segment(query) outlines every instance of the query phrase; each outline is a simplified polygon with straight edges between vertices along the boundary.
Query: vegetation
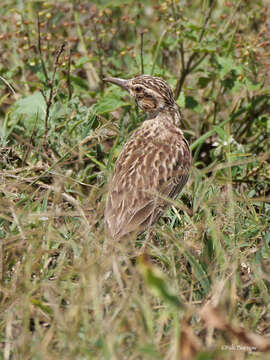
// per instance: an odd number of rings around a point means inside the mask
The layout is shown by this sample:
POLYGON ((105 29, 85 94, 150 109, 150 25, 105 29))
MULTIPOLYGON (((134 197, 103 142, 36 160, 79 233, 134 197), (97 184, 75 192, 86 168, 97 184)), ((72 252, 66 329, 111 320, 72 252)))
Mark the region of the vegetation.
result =
MULTIPOLYGON (((1 359, 244 359, 259 358, 268 360, 270 347, 270 142, 269 24, 270 8, 267 0, 214 1, 151 0, 41 1, 3 0, 0 9, 0 155, 0 234, 1 248, 0 339, 1 359), (121 254, 129 251, 129 243, 121 243, 115 251, 104 235, 103 214, 106 195, 106 184, 123 143, 145 117, 127 95, 116 86, 104 84, 102 80, 106 75, 128 78, 142 73, 160 76, 170 82, 185 118, 184 131, 193 152, 193 166, 190 179, 181 196, 153 230, 152 239, 145 248, 146 254, 129 263, 121 254)), ((143 233, 136 241, 137 250, 146 239, 143 233)))

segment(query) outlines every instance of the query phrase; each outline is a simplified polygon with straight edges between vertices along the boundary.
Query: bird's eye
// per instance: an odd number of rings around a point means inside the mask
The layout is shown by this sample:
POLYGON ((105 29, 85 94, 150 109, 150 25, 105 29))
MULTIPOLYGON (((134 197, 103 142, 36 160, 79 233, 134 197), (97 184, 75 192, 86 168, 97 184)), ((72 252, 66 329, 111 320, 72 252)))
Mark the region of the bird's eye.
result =
POLYGON ((139 93, 137 92, 139 92, 143 89, 142 88, 141 86, 137 86, 134 88, 135 92, 139 93))

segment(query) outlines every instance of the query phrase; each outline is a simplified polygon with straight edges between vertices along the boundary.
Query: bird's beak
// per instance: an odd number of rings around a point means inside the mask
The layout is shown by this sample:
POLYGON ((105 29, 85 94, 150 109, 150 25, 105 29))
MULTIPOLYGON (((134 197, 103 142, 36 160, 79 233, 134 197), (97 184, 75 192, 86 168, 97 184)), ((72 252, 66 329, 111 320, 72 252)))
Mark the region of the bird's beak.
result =
POLYGON ((109 82, 117 85, 126 90, 128 90, 128 85, 129 81, 124 79, 111 77, 109 77, 102 79, 106 82, 109 82))

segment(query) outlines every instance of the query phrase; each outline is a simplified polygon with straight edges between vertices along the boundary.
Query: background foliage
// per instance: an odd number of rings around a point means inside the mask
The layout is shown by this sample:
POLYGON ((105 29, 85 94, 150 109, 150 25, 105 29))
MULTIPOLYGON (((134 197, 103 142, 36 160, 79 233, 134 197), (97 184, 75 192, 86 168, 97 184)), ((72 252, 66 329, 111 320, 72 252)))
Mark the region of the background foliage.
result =
MULTIPOLYGON (((269 113, 270 29, 268 1, 258 0, 220 1, 136 1, 132 0, 66 1, 57 2, 9 0, 2 1, 0 29, 0 216, 1 262, 0 327, 1 359, 180 359, 248 359, 254 351, 261 359, 268 358, 270 327, 270 261, 270 118, 269 113), (125 140, 144 118, 131 99, 116 86, 103 84, 102 79, 107 75, 129 78, 142 73, 160 76, 169 82, 185 117, 183 129, 193 152, 193 166, 190 179, 180 199, 174 202, 172 208, 154 228, 153 240, 146 249, 150 257, 138 257, 136 267, 112 250, 104 236, 103 217, 107 180, 125 140)), ((121 244, 120 254, 128 250, 128 244, 121 244)), ((137 241, 138 250, 144 240, 143 234, 137 241)))

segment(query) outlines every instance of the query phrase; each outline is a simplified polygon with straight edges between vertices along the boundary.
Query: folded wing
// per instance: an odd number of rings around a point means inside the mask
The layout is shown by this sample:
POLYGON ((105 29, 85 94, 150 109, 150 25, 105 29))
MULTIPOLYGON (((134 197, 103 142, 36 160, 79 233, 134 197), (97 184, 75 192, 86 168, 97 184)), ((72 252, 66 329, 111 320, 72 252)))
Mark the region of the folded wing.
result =
POLYGON ((108 234, 113 238, 118 239, 130 233, 142 231, 157 221, 169 205, 168 198, 175 199, 186 183, 188 179, 189 170, 191 161, 189 147, 180 130, 172 132, 168 131, 163 131, 162 136, 150 137, 145 136, 135 133, 125 145, 117 161, 113 177, 109 185, 109 190, 105 212, 105 222, 108 234))

